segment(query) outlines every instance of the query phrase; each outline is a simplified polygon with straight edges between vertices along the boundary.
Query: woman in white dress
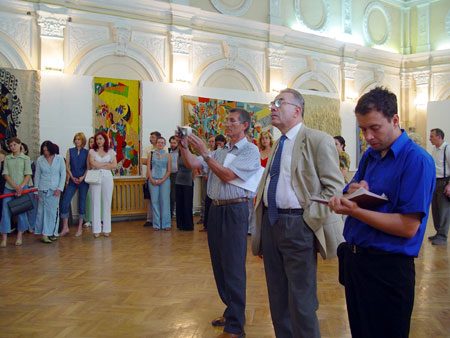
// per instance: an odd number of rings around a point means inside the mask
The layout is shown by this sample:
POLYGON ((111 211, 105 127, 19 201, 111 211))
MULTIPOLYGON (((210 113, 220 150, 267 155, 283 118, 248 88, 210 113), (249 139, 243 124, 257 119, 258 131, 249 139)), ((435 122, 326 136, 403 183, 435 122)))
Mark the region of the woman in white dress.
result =
POLYGON ((109 237, 111 232, 111 206, 114 183, 111 171, 117 167, 116 154, 114 150, 109 147, 109 143, 107 135, 103 132, 97 132, 94 137, 95 143, 93 149, 89 150, 89 162, 92 170, 101 170, 101 184, 90 184, 92 215, 92 231, 96 239, 102 231, 101 216, 101 206, 103 206, 103 234, 105 237, 109 237))

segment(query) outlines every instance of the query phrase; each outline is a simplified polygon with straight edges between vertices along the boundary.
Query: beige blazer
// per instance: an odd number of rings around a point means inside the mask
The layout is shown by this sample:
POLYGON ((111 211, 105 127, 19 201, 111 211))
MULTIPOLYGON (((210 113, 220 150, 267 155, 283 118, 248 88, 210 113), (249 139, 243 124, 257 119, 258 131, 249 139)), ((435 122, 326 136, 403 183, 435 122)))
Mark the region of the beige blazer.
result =
MULTIPOLYGON (((310 201, 310 196, 319 196, 327 199, 336 195, 341 196, 345 181, 339 168, 338 156, 333 137, 323 132, 308 128, 303 124, 294 143, 291 166, 291 183, 300 204, 304 209, 303 219, 315 234, 317 240, 319 252, 324 259, 336 256, 336 249, 339 243, 343 242, 343 221, 341 216, 332 212, 328 206, 315 202, 310 201)), ((252 251, 254 255, 262 254, 261 245, 261 229, 263 206, 263 194, 266 181, 270 169, 274 154, 280 140, 279 138, 273 146, 269 159, 258 189, 257 197, 254 214, 255 224, 252 230, 252 251)))

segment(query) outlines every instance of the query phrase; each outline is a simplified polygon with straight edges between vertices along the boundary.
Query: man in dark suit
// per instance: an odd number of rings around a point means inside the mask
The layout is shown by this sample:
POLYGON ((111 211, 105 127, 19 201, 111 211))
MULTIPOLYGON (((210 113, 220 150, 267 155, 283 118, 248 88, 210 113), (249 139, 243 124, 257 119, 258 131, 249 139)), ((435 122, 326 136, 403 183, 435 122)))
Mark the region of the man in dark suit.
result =
POLYGON ((324 258, 335 256, 335 249, 342 240, 342 218, 335 214, 325 205, 309 201, 312 196, 329 198, 342 191, 344 182, 339 168, 338 157, 333 138, 323 132, 307 128, 303 124, 304 100, 300 93, 292 89, 284 89, 270 105, 272 124, 282 132, 282 137, 275 143, 258 190, 255 208, 256 216, 256 224, 252 238, 253 254, 263 254, 270 304, 271 314, 276 336, 280 338, 298 337, 311 338, 321 337, 316 313, 318 305, 316 288, 317 250, 319 250, 324 258))

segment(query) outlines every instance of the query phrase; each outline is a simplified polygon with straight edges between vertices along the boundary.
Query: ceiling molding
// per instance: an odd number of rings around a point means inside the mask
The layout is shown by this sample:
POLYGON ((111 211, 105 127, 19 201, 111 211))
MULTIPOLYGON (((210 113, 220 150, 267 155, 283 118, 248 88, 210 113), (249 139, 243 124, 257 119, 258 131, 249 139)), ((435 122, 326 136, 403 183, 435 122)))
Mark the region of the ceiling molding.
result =
POLYGON ((441 0, 380 0, 383 2, 387 4, 388 4, 402 8, 411 8, 417 6, 428 4, 429 4, 440 1, 441 0))

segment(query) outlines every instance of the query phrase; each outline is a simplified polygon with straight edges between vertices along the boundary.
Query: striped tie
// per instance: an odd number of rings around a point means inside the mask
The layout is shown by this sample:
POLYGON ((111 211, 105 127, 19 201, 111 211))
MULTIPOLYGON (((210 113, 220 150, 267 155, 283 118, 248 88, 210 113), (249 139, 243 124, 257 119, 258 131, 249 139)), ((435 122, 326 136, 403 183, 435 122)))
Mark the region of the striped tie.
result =
POLYGON ((283 149, 284 143, 287 137, 282 134, 279 144, 277 151, 276 151, 274 159, 271 166, 270 175, 270 180, 267 194, 268 200, 268 215, 271 226, 278 220, 278 211, 276 201, 276 194, 278 179, 279 179, 281 158, 282 153, 283 149))

